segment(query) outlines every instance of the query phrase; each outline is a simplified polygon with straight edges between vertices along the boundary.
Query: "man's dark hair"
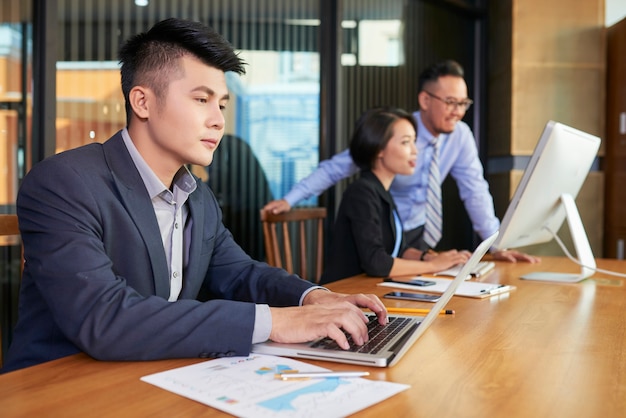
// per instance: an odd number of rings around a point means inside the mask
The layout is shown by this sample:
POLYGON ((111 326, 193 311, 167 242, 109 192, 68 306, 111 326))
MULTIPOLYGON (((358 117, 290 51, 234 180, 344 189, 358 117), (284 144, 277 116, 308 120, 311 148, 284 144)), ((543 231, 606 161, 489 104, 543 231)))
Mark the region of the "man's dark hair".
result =
POLYGON ((464 78, 464 71, 462 66, 457 62, 453 60, 445 60, 432 65, 428 67, 420 73, 418 80, 418 93, 424 90, 425 85, 432 83, 436 83, 440 77, 447 76, 454 76, 464 78))
POLYGON ((157 23, 152 28, 146 32, 135 35, 126 41, 119 51, 119 61, 121 65, 121 85, 126 104, 127 124, 132 113, 129 101, 129 94, 132 88, 137 85, 145 85, 151 88, 158 97, 163 97, 172 76, 181 70, 179 59, 185 55, 190 54, 210 66, 225 72, 231 71, 240 74, 245 74, 244 63, 239 57, 230 43, 210 27, 198 22, 175 18, 170 18, 157 23))
POLYGON ((401 119, 408 120, 417 132, 416 122, 411 114, 399 108, 383 107, 377 107, 368 110, 361 115, 356 124, 355 129, 350 144, 350 155, 356 165, 362 170, 369 170, 373 168, 375 160, 380 152, 384 149, 394 133, 392 127, 395 122, 401 119))

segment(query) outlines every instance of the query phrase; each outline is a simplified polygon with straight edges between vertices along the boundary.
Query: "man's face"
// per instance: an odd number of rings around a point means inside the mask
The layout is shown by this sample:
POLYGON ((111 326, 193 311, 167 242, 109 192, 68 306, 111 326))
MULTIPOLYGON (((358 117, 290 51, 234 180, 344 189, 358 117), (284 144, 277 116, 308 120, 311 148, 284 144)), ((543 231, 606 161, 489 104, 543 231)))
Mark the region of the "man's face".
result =
POLYGON ((446 101, 459 103, 468 99, 467 94, 467 85, 462 77, 452 76, 444 76, 439 78, 436 83, 429 83, 424 86, 424 90, 419 93, 420 113, 424 124, 431 133, 436 136, 443 133, 449 133, 453 131, 457 122, 462 119, 466 111, 465 107, 461 105, 450 105, 445 103, 446 101))
POLYGON ((151 103, 148 120, 146 127, 149 145, 141 151, 150 166, 158 175, 175 173, 183 164, 209 165, 224 133, 225 123, 223 112, 229 100, 224 71, 209 66, 192 56, 183 56, 181 60, 182 71, 171 80, 163 98, 156 98, 153 94, 149 95, 151 103))

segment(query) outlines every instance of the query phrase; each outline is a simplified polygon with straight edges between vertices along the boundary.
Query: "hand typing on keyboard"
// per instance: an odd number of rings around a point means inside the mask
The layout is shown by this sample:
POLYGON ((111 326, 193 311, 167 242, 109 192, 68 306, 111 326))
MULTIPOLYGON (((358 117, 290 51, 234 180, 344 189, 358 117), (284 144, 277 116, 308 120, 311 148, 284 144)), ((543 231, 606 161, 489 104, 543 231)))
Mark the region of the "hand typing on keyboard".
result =
MULTIPOLYGON (((396 317, 391 317, 389 323, 382 325, 373 318, 368 324, 368 334, 369 340, 365 343, 361 345, 355 344, 349 335, 346 336, 350 345, 349 350, 355 352, 377 354, 379 350, 385 346, 391 339, 396 336, 403 326, 410 322, 410 318, 396 317)), ((337 343, 329 338, 324 338, 316 343, 313 347, 318 347, 335 351, 338 347, 337 343)))
POLYGON ((348 295, 320 289, 311 291, 305 298, 302 307, 270 308, 272 316, 272 329, 269 337, 272 341, 289 343, 310 341, 327 336, 343 349, 348 350, 351 343, 361 346, 369 341, 368 330, 368 323, 387 325, 387 313, 383 304, 377 296, 360 294, 348 295), (370 321, 361 308, 367 308, 376 314, 377 320, 370 321), (350 336, 351 342, 347 341, 350 336))

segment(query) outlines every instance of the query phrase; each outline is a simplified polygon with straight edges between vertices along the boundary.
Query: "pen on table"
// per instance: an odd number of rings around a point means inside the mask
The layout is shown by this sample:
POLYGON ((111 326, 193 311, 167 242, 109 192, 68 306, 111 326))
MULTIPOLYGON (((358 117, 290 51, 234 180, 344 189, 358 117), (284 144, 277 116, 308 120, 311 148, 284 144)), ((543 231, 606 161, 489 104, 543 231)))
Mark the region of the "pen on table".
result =
MULTIPOLYGON (((428 314, 430 311, 430 309, 410 308, 402 308, 386 307, 388 313, 409 313, 428 314)), ((442 310, 438 313, 440 314, 444 314, 449 315, 449 314, 453 314, 456 312, 453 310, 448 310, 450 309, 446 310, 442 310)))
POLYGON ((370 372, 358 371, 346 371, 344 372, 301 372, 291 373, 289 372, 277 374, 276 377, 282 380, 298 379, 299 380, 315 378, 342 378, 359 377, 368 376, 370 372))
POLYGON ((491 294, 495 294, 500 293, 506 290, 507 288, 507 286, 503 284, 500 284, 500 285, 494 288, 488 289, 483 289, 482 288, 481 293, 491 294))
POLYGON ((422 287, 427 286, 434 285, 437 283, 429 280, 413 279, 409 281, 398 281, 391 278, 386 278, 382 281, 389 283, 393 283, 405 285, 417 286, 422 287))

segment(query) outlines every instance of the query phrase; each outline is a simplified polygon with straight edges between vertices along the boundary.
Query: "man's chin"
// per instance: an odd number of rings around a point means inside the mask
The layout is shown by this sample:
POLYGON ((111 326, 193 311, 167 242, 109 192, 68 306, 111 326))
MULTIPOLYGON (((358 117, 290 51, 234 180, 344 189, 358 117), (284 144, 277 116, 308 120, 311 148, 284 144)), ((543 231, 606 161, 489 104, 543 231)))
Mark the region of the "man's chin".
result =
POLYGON ((210 165, 213 161, 214 160, 212 153, 211 155, 204 158, 196 158, 191 164, 202 166, 204 166, 205 167, 210 165))
POLYGON ((454 124, 441 127, 440 132, 440 134, 449 134, 453 132, 456 125, 456 123, 454 123, 454 124))
POLYGON ((439 126, 438 126, 440 135, 441 134, 449 134, 453 132, 459 120, 457 119, 447 119, 439 126))

